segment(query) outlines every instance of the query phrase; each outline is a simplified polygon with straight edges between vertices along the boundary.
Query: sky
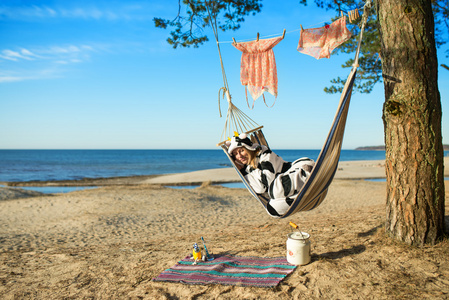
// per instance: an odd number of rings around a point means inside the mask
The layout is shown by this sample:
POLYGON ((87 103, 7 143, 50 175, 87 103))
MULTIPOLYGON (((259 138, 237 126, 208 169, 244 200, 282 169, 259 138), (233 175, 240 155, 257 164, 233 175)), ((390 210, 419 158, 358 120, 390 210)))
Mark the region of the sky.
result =
MULTIPOLYGON (((29 1, 2 0, 0 4, 0 149, 217 149, 216 144, 221 141, 226 118, 219 115, 218 93, 223 81, 217 46, 210 28, 203 29, 211 40, 198 48, 173 49, 166 41, 170 31, 154 27, 153 17, 172 19, 177 15, 177 0, 152 1, 82 0, 29 1)), ((299 5, 297 0, 276 1, 264 0, 261 14, 247 17, 239 30, 219 34, 221 52, 233 103, 258 124, 264 126, 264 133, 273 149, 320 149, 323 145, 334 117, 340 94, 326 94, 323 90, 336 77, 346 78, 350 70, 341 68, 342 64, 355 54, 341 54, 318 60, 297 51, 300 25, 306 28, 321 27, 335 16, 335 12, 317 8, 312 4, 306 7, 299 5), (233 37, 238 41, 254 40, 259 31, 260 39, 280 35, 286 29, 285 39, 274 47, 278 77, 278 98, 266 94, 269 106, 276 100, 274 107, 267 107, 261 98, 256 100, 254 109, 248 109, 244 88, 240 82, 240 64, 241 52, 230 45, 233 37)), ((378 83, 371 94, 355 93, 352 97, 342 149, 384 144, 382 109, 384 98, 383 83, 378 83)), ((449 144, 449 71, 439 67, 439 86, 443 111, 443 143, 449 144)), ((439 63, 447 63, 446 48, 438 49, 439 63)), ((221 112, 225 114, 228 102, 221 101, 221 112)))

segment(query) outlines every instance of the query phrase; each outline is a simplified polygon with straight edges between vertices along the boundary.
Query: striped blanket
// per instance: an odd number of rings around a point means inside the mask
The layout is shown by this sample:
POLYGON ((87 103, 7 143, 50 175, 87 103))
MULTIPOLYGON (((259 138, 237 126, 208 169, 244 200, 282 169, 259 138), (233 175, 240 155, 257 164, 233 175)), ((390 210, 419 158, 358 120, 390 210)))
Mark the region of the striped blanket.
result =
POLYGON ((214 260, 203 262, 198 262, 194 265, 191 257, 189 256, 181 260, 174 266, 162 272, 160 275, 153 279, 155 281, 161 281, 178 282, 188 284, 216 284, 263 287, 274 287, 296 268, 296 266, 289 264, 285 257, 275 258, 243 257, 228 255, 216 255, 214 260))

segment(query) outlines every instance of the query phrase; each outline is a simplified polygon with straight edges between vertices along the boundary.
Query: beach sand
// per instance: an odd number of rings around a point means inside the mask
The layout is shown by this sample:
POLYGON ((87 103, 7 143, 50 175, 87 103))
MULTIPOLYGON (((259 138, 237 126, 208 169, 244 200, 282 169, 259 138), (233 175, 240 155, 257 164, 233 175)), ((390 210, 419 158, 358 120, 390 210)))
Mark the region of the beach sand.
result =
MULTIPOLYGON (((296 214, 286 219, 270 218, 261 205, 244 189, 235 189, 212 185, 210 183, 234 181, 236 175, 232 168, 162 176, 104 179, 101 187, 62 194, 46 195, 14 188, 0 188, 0 299, 245 299, 391 299, 416 298, 449 299, 449 241, 445 239, 436 245, 417 248, 404 245, 389 238, 384 231, 386 183, 363 180, 363 178, 381 178, 385 176, 382 161, 365 162, 342 162, 323 204, 315 210, 296 214), (263 288, 219 285, 188 285, 177 283, 155 282, 152 279, 190 253, 194 242, 201 244, 201 235, 206 241, 209 252, 243 256, 276 257, 285 256, 287 235, 292 230, 288 221, 294 222, 311 235, 312 251, 312 263, 299 267, 275 288, 263 288), (200 182, 209 182, 193 189, 175 189, 164 187, 164 184, 185 185, 200 182)), ((449 225, 449 183, 445 180, 446 196, 446 225, 449 225)), ((44 185, 54 185, 59 183, 40 183, 44 185)), ((64 185, 78 185, 67 181, 64 185)), ((89 179, 81 185, 89 185, 89 179)), ((92 185, 99 184, 97 179, 92 185)))

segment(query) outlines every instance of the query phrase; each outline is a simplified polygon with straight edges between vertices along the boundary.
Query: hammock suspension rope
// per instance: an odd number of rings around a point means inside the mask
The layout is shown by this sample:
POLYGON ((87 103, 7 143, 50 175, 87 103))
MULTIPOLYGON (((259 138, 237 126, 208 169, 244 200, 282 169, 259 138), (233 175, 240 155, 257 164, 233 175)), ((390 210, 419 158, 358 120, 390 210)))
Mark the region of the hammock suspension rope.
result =
POLYGON ((222 57, 219 43, 218 34, 218 27, 216 15, 212 16, 212 14, 209 6, 207 6, 209 16, 210 26, 212 27, 218 50, 224 86, 219 89, 218 96, 218 102, 220 117, 222 116, 221 111, 220 99, 226 97, 228 104, 228 108, 225 125, 220 139, 221 140, 232 135, 234 131, 243 132, 248 131, 256 127, 260 127, 259 125, 242 111, 232 103, 232 98, 230 92, 222 57))
MULTIPOLYGON (((324 199, 337 169, 350 101, 353 87, 356 76, 361 45, 363 34, 368 18, 372 0, 367 0, 364 6, 363 11, 358 42, 353 65, 342 92, 336 114, 328 135, 323 147, 315 163, 313 170, 301 189, 296 196, 287 211, 281 214, 277 213, 270 205, 270 200, 268 196, 264 194, 257 194, 253 189, 234 163, 234 159, 229 154, 225 141, 218 144, 227 156, 246 187, 249 191, 264 207, 269 215, 276 218, 285 218, 297 212, 311 210, 317 207, 324 199)), ((255 124, 251 124, 252 120, 232 104, 218 40, 216 17, 212 23, 212 17, 209 11, 211 25, 213 29, 216 40, 219 53, 225 87, 221 88, 219 94, 223 89, 223 97, 226 95, 229 104, 227 120, 223 131, 222 138, 228 134, 231 136, 231 124, 241 133, 246 133, 249 138, 254 142, 269 147, 262 130, 262 126, 255 124)), ((352 18, 356 17, 351 12, 352 18)))

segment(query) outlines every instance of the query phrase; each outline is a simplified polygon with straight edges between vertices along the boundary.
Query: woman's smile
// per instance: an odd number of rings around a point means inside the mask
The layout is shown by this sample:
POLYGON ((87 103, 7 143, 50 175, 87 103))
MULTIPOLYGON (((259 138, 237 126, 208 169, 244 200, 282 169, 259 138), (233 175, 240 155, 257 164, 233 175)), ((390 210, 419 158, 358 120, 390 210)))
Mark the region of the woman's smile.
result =
POLYGON ((246 148, 242 147, 240 148, 238 148, 233 151, 233 154, 236 160, 243 164, 248 164, 249 160, 249 155, 246 150, 246 148))

